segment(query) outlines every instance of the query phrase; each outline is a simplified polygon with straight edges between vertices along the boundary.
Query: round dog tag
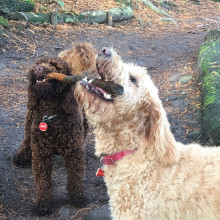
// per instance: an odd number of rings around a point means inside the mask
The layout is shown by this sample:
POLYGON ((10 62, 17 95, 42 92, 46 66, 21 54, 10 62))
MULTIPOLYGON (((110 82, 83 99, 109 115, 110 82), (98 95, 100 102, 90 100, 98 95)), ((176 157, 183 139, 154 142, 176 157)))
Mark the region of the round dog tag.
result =
POLYGON ((100 168, 99 168, 96 173, 96 176, 100 176, 105 177, 104 172, 104 170, 100 168))
POLYGON ((48 126, 47 125, 45 122, 41 122, 39 125, 39 129, 42 131, 46 131, 48 126))

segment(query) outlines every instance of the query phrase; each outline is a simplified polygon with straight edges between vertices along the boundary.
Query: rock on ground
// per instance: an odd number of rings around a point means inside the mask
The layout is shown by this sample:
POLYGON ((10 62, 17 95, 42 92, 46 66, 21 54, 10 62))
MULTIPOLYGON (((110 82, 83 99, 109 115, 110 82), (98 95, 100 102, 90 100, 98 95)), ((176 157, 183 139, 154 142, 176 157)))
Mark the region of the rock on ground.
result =
POLYGON ((192 76, 191 75, 187 75, 182 77, 179 79, 179 82, 183 85, 188 83, 192 78, 192 76))

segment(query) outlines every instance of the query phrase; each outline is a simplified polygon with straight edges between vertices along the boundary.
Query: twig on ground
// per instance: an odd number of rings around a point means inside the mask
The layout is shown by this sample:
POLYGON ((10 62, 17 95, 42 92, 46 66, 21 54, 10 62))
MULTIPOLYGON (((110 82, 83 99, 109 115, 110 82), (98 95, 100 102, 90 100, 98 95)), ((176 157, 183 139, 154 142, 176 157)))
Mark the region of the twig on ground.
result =
POLYGON ((75 215, 70 218, 69 220, 74 219, 77 217, 80 212, 87 211, 91 209, 92 208, 97 208, 100 206, 94 205, 91 206, 87 208, 84 208, 77 211, 75 215))

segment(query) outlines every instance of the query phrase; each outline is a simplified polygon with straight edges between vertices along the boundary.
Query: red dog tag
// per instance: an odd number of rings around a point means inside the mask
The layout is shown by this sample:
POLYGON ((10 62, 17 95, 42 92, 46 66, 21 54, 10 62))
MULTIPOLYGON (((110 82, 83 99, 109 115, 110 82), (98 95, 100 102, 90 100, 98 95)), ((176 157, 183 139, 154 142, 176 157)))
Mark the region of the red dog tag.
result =
POLYGON ((39 129, 42 131, 46 131, 48 126, 47 125, 45 122, 41 122, 39 125, 39 129))
POLYGON ((100 176, 104 177, 105 175, 104 174, 104 170, 103 170, 100 168, 99 168, 96 173, 96 176, 100 176))

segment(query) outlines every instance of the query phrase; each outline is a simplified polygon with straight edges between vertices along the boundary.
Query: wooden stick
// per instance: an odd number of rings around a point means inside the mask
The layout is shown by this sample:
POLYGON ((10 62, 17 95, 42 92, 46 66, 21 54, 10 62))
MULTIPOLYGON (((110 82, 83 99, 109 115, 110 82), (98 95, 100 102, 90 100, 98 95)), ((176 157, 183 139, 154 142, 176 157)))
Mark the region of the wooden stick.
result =
POLYGON ((53 73, 49 73, 47 76, 47 80, 53 80, 53 79, 69 84, 77 84, 75 83, 83 79, 84 78, 86 77, 83 75, 76 75, 68 76, 64 74, 55 72, 51 72, 53 73))
MULTIPOLYGON (((122 95, 124 92, 124 88, 120 85, 112 81, 105 81, 101 79, 94 79, 92 82, 91 86, 95 86, 100 88, 112 95, 122 95)), ((81 81, 84 77, 85 79, 85 75, 78 75, 68 76, 61 73, 54 72, 47 75, 47 80, 56 80, 60 81, 64 83, 70 84, 74 84, 74 85, 79 81, 81 81)))

